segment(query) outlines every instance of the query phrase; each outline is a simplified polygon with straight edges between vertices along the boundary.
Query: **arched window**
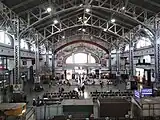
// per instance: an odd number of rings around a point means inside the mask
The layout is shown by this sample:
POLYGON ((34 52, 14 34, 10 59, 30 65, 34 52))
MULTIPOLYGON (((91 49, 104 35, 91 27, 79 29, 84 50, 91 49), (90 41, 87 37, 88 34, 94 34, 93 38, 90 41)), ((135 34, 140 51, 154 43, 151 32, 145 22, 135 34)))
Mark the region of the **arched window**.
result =
MULTIPOLYGON (((72 55, 70 56, 66 59, 66 63, 87 63, 87 59, 89 60, 89 57, 87 54, 83 53, 77 53, 76 55, 75 53, 73 57, 72 55), (88 58, 87 58, 87 57, 88 57, 88 58)), ((94 57, 92 56, 91 55, 90 59, 90 63, 96 63, 96 61, 94 57)), ((88 61, 88 62, 89 62, 89 61, 88 61)))
POLYGON ((91 56, 91 63, 96 63, 95 58, 91 56))
POLYGON ((27 42, 23 39, 21 39, 21 41, 20 45, 21 49, 29 50, 29 48, 27 42))
POLYGON ((66 59, 66 63, 73 63, 72 58, 72 56, 70 56, 66 59))
POLYGON ((52 51, 49 51, 49 54, 52 54, 52 51))
POLYGON ((112 53, 116 53, 116 49, 115 49, 110 52, 112 53))
POLYGON ((148 46, 152 45, 151 44, 151 40, 150 42, 149 38, 141 37, 140 41, 139 39, 136 45, 136 48, 140 48, 148 46))
POLYGON ((87 63, 87 54, 82 53, 78 53, 74 55, 75 63, 87 63))
POLYGON ((34 43, 33 45, 32 43, 31 47, 31 51, 35 51, 36 48, 34 43))
POLYGON ((0 31, 0 43, 3 43, 7 45, 11 45, 11 40, 7 34, 3 31, 0 31))
POLYGON ((41 54, 45 54, 46 53, 46 49, 44 45, 40 46, 40 48, 41 54))
POLYGON ((125 51, 129 51, 129 45, 128 43, 125 47, 125 51))
POLYGON ((151 56, 149 55, 147 55, 142 58, 145 59, 145 63, 151 63, 151 56))

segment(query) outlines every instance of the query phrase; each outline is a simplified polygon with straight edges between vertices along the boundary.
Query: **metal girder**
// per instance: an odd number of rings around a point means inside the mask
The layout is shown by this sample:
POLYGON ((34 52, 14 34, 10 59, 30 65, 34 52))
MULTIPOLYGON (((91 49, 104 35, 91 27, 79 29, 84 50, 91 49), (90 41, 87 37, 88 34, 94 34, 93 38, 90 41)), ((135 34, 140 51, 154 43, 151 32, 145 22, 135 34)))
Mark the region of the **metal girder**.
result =
POLYGON ((159 63, 160 57, 160 48, 158 42, 159 37, 160 39, 160 29, 159 31, 160 27, 160 23, 159 25, 160 20, 159 22, 155 17, 154 22, 154 30, 155 34, 154 37, 154 42, 153 40, 154 44, 154 52, 155 54, 154 55, 155 59, 154 57, 155 61, 155 65, 154 63, 155 67, 155 82, 158 83, 160 82, 160 61, 159 63))
POLYGON ((55 77, 55 45, 53 39, 52 40, 52 76, 55 77))
POLYGON ((110 36, 115 36, 120 38, 122 39, 126 39, 122 37, 124 36, 125 31, 128 31, 128 29, 117 24, 111 23, 100 18, 96 16, 90 15, 88 13, 87 17, 90 19, 87 19, 87 22, 82 22, 78 21, 78 20, 80 16, 73 16, 73 18, 71 19, 69 18, 68 20, 67 18, 63 20, 57 25, 50 25, 46 27, 42 30, 44 30, 43 32, 43 36, 45 36, 45 40, 44 38, 41 42, 54 36, 55 35, 63 32, 70 29, 74 29, 80 27, 82 27, 82 29, 85 27, 90 27, 94 28, 99 29, 105 33, 109 33, 112 35, 110 36), (46 34, 45 33, 49 33, 46 37, 46 34), (61 27, 61 28, 59 27, 60 25, 61 27))
POLYGON ((20 40, 18 36, 19 36, 20 24, 19 20, 17 20, 16 23, 15 31, 16 31, 14 42, 14 84, 22 84, 22 81, 20 79, 20 40))
MULTIPOLYGON (((1 2, 0 1, 1 10, 0 8, 0 13, 3 19, 3 22, 4 20, 7 24, 8 25, 4 27, 11 28, 10 31, 7 31, 11 33, 9 34, 16 34, 16 31, 15 30, 17 21, 19 21, 19 26, 20 32, 24 30, 26 27, 27 29, 28 23, 26 21, 21 18, 9 8, 6 6, 1 2)), ((36 32, 37 34, 38 32, 33 28, 28 29, 31 31, 27 32, 28 33, 32 33, 32 34, 36 32)), ((38 35, 42 38, 44 37, 40 34, 38 35)))
MULTIPOLYGON (((155 14, 153 12, 140 7, 130 3, 127 4, 125 10, 122 10, 119 5, 121 1, 116 4, 111 3, 113 2, 108 3, 108 1, 104 1, 100 0, 99 3, 100 4, 93 4, 90 6, 89 6, 92 9, 100 9, 105 11, 112 12, 115 14, 121 15, 132 21, 142 25, 146 27, 147 29, 152 30, 152 28, 147 27, 147 19, 153 15, 155 14), (137 12, 138 11, 140 12, 137 12)), ((56 6, 58 11, 54 13, 50 14, 48 12, 48 15, 44 9, 45 8, 41 8, 42 10, 40 11, 44 11, 45 12, 39 12, 39 14, 34 14, 34 9, 33 10, 28 12, 27 14, 31 14, 27 16, 31 16, 34 17, 35 18, 35 20, 31 25, 30 22, 31 21, 28 21, 29 26, 23 31, 27 31, 30 27, 32 27, 37 24, 42 22, 44 20, 62 13, 67 13, 67 11, 76 9, 80 8, 84 8, 88 7, 88 6, 84 5, 82 6, 78 4, 74 1, 69 1, 69 5, 67 2, 63 4, 60 6, 56 6)), ((30 20, 31 19, 27 19, 29 20, 30 20)))
POLYGON ((40 69, 39 56, 39 35, 37 34, 35 34, 35 42, 36 40, 35 45, 35 50, 36 48, 35 53, 35 60, 36 74, 34 83, 40 83, 39 72, 40 74, 40 69))
POLYGON ((116 48, 116 65, 117 71, 116 69, 117 74, 121 74, 119 73, 120 71, 120 52, 119 41, 117 39, 116 43, 117 47, 116 48))
POLYGON ((56 49, 60 48, 60 46, 63 46, 68 43, 76 41, 83 40, 93 42, 97 44, 98 44, 104 48, 108 49, 106 50, 110 49, 111 45, 112 47, 116 45, 114 44, 115 42, 112 37, 113 36, 109 36, 107 37, 106 35, 106 39, 99 37, 101 36, 96 36, 95 33, 96 35, 96 30, 95 32, 91 34, 92 33, 79 33, 71 34, 71 36, 67 35, 65 39, 62 38, 58 40, 54 38, 55 41, 57 41, 55 44, 54 42, 55 48, 56 49))
POLYGON ((157 3, 153 1, 149 0, 144 0, 147 2, 155 6, 160 7, 160 4, 157 3))
POLYGON ((21 3, 16 5, 11 8, 12 10, 18 8, 27 4, 35 0, 27 0, 23 2, 21 2, 21 3))
MULTIPOLYGON (((125 10, 122 10, 118 5, 121 3, 113 4, 112 2, 108 3, 108 1, 99 0, 98 4, 97 4, 93 2, 91 6, 89 6, 92 9, 100 9, 106 11, 115 13, 113 15, 113 16, 116 14, 121 15, 132 21, 136 22, 148 28, 146 25, 147 24, 151 24, 149 23, 153 22, 147 19, 153 15, 154 17, 154 13, 153 12, 140 7, 130 3, 127 3, 125 10), (139 10, 139 12, 136 11, 139 10)), ((74 1, 69 1, 69 3, 66 2, 60 5, 57 4, 59 3, 55 3, 57 12, 51 14, 46 12, 46 8, 45 10, 44 7, 41 7, 39 6, 32 9, 27 12, 27 22, 25 22, 22 20, 23 25, 20 26, 24 26, 21 28, 21 32, 20 36, 23 33, 25 33, 32 27, 51 17, 55 16, 62 13, 66 13, 66 15, 68 11, 73 10, 80 8, 84 8, 89 7, 85 5, 79 5, 77 1, 73 0, 74 1), (34 10, 38 10, 39 11, 38 14, 35 14, 34 10), (31 21, 31 18, 35 20, 31 21)), ((124 39, 126 34, 120 34, 120 36, 116 33, 120 31, 116 31, 114 30, 118 28, 121 31, 125 30, 123 26, 113 25, 114 26, 110 26, 111 33, 116 35, 121 38, 124 39)), ((55 34, 59 33, 59 31, 52 31, 50 36, 47 36, 46 38, 43 36, 41 36, 44 40, 48 38, 53 36, 55 34)), ((1 10, 8 16, 9 16, 8 13, 10 12, 6 12, 6 10, 1 10)), ((106 22, 104 20, 103 22, 99 22, 102 24, 106 24, 106 22)), ((67 28, 63 29, 63 30, 67 30, 65 29, 67 28)), ((8 11, 12 12, 11 10, 8 11)), ((93 22, 97 23, 96 21, 93 22)), ((125 32, 126 31, 122 32, 125 33, 125 32)), ((60 29, 61 30, 62 32, 62 29, 60 29)), ((119 2, 121 2, 120 0, 119 2)), ((93 25, 92 23, 91 25, 93 25)), ((100 27, 99 25, 98 27, 100 27)), ((48 31, 47 29, 46 31, 48 31)), ((152 30, 152 27, 151 28, 152 30)))
POLYGON ((129 68, 130 66, 129 71, 130 71, 129 74, 130 80, 134 80, 134 77, 133 79, 134 75, 134 66, 133 59, 134 61, 133 51, 134 53, 133 40, 131 40, 135 38, 135 36, 131 33, 130 34, 129 50, 129 65, 130 63, 129 68))

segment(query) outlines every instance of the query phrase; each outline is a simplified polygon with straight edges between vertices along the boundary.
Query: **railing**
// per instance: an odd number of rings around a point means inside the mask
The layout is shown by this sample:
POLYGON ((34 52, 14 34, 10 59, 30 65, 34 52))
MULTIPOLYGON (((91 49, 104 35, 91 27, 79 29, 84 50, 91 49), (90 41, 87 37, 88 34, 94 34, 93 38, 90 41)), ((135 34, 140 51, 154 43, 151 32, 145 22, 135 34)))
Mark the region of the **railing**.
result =
MULTIPOLYGON (((132 118, 128 118, 120 117, 118 118, 114 117, 116 118, 112 117, 100 118, 97 118, 93 119, 95 118, 91 119, 92 120, 160 120, 160 119, 159 115, 158 117, 140 117, 132 118)), ((71 120, 91 120, 89 118, 73 118, 71 120)), ((60 119, 57 120, 67 120, 67 117, 66 119, 64 118, 60 119)), ((51 120, 56 120, 56 117, 52 119, 48 119, 51 120)))
POLYGON ((35 115, 35 111, 33 107, 28 107, 27 109, 26 116, 26 120, 36 120, 35 115))

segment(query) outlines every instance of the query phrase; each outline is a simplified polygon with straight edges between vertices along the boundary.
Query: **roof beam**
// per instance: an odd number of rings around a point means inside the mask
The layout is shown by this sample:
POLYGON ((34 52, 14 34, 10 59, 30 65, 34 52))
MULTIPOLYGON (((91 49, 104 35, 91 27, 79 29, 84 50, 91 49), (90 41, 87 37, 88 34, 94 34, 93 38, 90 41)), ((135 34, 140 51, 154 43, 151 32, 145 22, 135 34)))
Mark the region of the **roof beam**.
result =
POLYGON ((23 2, 21 2, 21 3, 16 5, 11 8, 11 10, 16 9, 22 6, 24 6, 29 3, 35 0, 27 0, 23 2))

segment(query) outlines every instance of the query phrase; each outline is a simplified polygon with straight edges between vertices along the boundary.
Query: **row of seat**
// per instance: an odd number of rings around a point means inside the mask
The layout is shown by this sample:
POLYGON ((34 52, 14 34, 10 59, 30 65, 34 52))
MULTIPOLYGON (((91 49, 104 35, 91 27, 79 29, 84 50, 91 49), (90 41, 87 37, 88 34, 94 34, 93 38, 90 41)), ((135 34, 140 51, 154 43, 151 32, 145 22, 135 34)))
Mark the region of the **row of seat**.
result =
POLYGON ((113 93, 118 94, 133 94, 133 92, 131 91, 121 91, 111 92, 113 91, 105 92, 100 92, 96 91, 98 92, 90 92, 90 94, 113 94, 111 93, 115 94, 113 93))
MULTIPOLYGON (((118 117, 120 118, 116 117, 118 118, 108 117, 109 118, 105 117, 107 118, 93 118, 92 120, 160 120, 160 117, 143 117, 131 118, 127 118, 121 117, 123 118, 118 117)), ((60 117, 62 118, 58 117, 59 118, 55 117, 52 119, 49 120, 69 120, 65 117, 60 117)), ((91 120, 89 118, 72 118, 72 120, 91 120)))
POLYGON ((43 98, 50 98, 48 99, 57 98, 70 99, 78 99, 79 97, 78 93, 76 92, 65 92, 63 93, 64 92, 60 93, 56 94, 58 93, 45 93, 43 96, 43 98))
POLYGON ((131 92, 99 92, 95 93, 97 92, 92 93, 94 92, 90 93, 92 98, 99 98, 100 97, 101 98, 115 96, 124 96, 129 97, 133 96, 133 93, 131 92))

